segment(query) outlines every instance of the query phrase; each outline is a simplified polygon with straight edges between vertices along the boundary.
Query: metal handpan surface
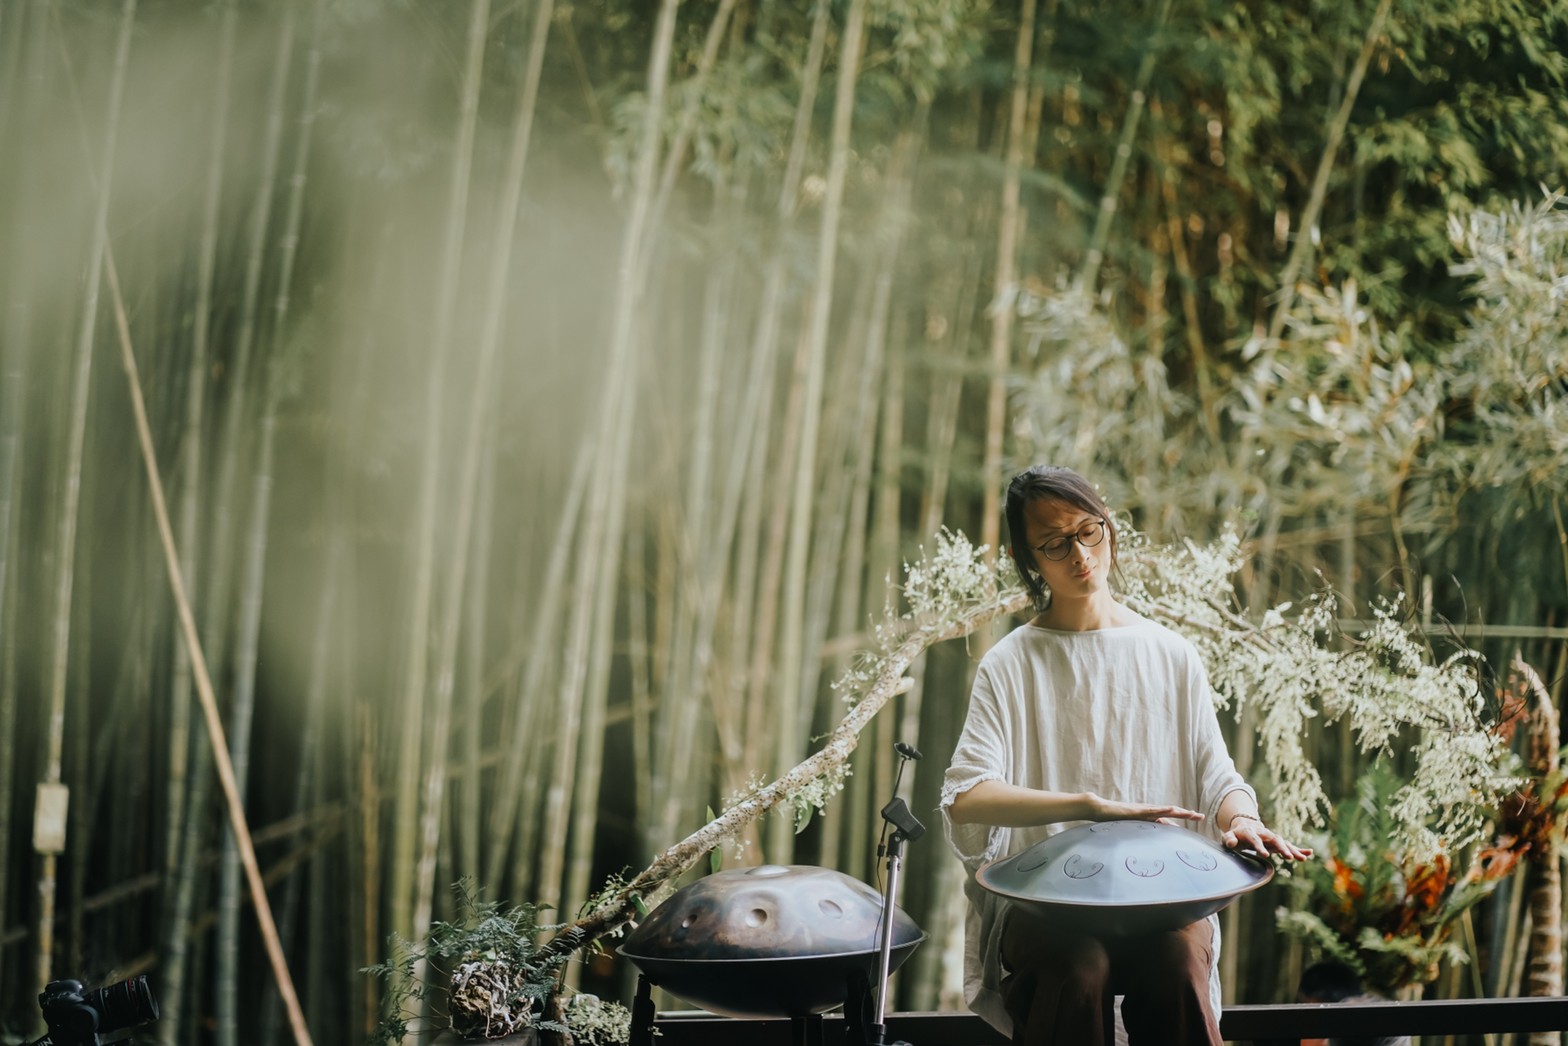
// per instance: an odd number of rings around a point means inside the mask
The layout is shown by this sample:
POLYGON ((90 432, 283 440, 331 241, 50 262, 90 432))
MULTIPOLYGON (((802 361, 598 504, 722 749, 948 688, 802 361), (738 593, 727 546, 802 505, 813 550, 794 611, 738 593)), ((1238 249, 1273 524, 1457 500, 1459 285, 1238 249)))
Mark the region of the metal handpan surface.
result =
POLYGON ((1048 917, 1100 933, 1125 935, 1179 929, 1219 911, 1240 895, 1256 889, 1273 879, 1273 863, 1227 849, 1190 830, 1154 822, 1129 820, 1092 823, 1063 831, 1009 858, 988 863, 977 872, 976 881, 986 890, 1048 917))
MULTIPOLYGON (((868 983, 875 978, 882 898, 871 886, 835 870, 811 866, 765 865, 717 872, 677 891, 645 918, 618 949, 656 985, 687 1002, 718 1014, 751 1018, 804 1016, 832 1009, 844 1003, 851 978, 863 975, 868 983)), ((903 910, 895 908, 890 967, 895 970, 927 936, 903 910)))

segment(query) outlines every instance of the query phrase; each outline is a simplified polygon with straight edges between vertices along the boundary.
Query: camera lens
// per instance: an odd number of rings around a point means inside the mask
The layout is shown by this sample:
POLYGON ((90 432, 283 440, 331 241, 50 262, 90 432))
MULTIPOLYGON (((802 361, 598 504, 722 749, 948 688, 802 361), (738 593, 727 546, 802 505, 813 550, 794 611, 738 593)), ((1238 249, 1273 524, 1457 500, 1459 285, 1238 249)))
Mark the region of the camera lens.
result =
POLYGON ((99 1031, 106 1033, 132 1027, 157 1020, 159 1015, 158 1005, 145 976, 140 975, 122 982, 106 986, 86 994, 84 1001, 99 1012, 100 1020, 99 1031))

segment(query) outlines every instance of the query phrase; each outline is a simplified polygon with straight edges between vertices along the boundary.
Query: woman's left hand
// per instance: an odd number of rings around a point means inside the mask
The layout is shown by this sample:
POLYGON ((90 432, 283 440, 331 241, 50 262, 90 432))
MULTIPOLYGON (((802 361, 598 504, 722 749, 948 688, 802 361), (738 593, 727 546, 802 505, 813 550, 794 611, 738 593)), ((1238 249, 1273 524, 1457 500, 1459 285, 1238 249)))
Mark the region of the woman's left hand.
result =
POLYGON ((1312 857, 1313 850, 1297 846, 1276 833, 1255 815, 1239 814, 1231 819, 1230 825, 1223 834, 1222 841, 1227 848, 1251 850, 1261 855, 1277 854, 1289 860, 1300 861, 1312 857))

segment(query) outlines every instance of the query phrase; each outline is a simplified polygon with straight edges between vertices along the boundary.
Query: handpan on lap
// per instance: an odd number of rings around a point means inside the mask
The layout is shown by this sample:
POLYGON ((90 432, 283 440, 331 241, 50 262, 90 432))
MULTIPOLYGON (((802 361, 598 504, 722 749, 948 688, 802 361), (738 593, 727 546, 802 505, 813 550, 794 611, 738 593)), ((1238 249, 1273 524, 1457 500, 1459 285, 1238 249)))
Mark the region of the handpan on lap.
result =
POLYGON ((1260 887, 1274 877, 1272 862, 1229 850, 1188 829, 1149 821, 1129 820, 1092 823, 1065 830, 1011 857, 986 864, 975 874, 978 885, 1014 904, 1067 925, 1102 934, 1127 935, 1179 929, 1219 911, 1237 897, 1260 887))

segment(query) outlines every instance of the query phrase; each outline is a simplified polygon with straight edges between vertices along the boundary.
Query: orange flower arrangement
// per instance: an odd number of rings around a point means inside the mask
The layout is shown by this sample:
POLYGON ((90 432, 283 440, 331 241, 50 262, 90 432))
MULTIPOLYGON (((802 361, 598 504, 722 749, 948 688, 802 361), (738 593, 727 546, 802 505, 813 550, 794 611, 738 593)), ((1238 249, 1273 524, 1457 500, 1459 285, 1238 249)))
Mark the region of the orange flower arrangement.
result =
POLYGON ((1489 894, 1518 858, 1516 850, 1496 847, 1481 851, 1461 874, 1442 853, 1420 864, 1390 849, 1395 830, 1388 812, 1400 783, 1391 770, 1379 763, 1359 781, 1357 801, 1339 804, 1323 849, 1325 860, 1305 864, 1290 881, 1297 892, 1298 907, 1277 913, 1281 927, 1356 969, 1370 989, 1391 996, 1408 986, 1433 980, 1442 958, 1463 959, 1462 951, 1450 938, 1456 919, 1489 894))

